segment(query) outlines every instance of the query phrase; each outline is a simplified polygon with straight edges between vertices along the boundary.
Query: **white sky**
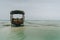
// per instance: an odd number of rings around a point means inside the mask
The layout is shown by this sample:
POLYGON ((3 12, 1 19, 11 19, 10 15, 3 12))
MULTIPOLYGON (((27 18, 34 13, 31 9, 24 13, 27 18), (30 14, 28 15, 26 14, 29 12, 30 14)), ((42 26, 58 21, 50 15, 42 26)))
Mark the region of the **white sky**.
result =
POLYGON ((28 20, 60 20, 60 0, 0 0, 0 19, 10 19, 10 15, 9 15, 11 10, 23 10, 25 13, 25 19, 28 20))

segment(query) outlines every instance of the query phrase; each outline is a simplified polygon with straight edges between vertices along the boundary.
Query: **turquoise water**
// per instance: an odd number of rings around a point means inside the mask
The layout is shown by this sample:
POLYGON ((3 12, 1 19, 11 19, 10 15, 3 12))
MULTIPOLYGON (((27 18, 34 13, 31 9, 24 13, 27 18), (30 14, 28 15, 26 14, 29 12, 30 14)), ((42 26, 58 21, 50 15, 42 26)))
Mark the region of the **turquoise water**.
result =
POLYGON ((60 21, 25 21, 25 25, 24 26, 16 27, 12 27, 10 26, 10 22, 6 21, 0 21, 0 40, 60 40, 60 21))

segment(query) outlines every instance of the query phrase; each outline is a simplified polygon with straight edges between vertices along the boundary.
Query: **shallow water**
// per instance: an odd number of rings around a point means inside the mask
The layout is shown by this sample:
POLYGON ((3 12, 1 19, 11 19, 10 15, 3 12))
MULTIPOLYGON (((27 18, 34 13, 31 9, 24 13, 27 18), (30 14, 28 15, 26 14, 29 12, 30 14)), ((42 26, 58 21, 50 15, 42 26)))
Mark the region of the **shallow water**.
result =
POLYGON ((10 22, 8 21, 0 21, 0 40, 60 40, 60 21, 25 21, 25 25, 24 26, 16 27, 12 27, 10 26, 10 22), (6 26, 7 25, 9 26, 6 26))

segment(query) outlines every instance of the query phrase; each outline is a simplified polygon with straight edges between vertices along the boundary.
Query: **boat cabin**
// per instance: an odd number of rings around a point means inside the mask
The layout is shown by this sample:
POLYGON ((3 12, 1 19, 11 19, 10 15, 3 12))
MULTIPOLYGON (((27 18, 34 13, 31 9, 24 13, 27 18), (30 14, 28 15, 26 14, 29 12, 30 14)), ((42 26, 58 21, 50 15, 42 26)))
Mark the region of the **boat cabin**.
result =
POLYGON ((11 25, 20 26, 20 25, 24 25, 24 11, 16 10, 12 11, 11 11, 10 15, 11 25))

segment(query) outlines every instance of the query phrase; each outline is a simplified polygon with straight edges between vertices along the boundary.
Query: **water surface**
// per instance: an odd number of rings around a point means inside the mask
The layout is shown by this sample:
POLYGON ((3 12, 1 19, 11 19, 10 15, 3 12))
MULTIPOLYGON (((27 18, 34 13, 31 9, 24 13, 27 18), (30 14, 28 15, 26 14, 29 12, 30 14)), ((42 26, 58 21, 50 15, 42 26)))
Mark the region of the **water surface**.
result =
POLYGON ((10 26, 10 22, 8 21, 0 21, 0 40, 60 40, 60 21, 25 21, 25 25, 24 26, 16 27, 12 27, 10 26), (8 26, 7 27, 7 25, 8 25, 8 26))

